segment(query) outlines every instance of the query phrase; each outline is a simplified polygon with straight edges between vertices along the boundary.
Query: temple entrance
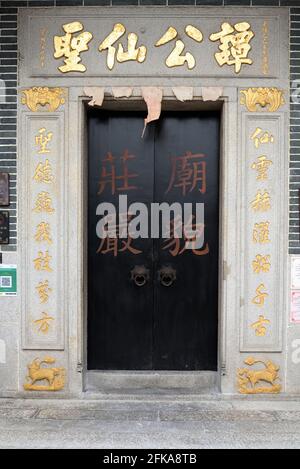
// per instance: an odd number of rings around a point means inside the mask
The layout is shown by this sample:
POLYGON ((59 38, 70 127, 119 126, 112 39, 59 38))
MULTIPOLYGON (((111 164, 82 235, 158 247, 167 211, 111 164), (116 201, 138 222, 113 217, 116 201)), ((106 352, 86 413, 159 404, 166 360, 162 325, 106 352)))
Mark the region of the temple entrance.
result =
MULTIPOLYGON (((217 370, 218 325, 219 201, 220 114, 216 112, 163 112, 159 121, 149 124, 142 139, 144 113, 94 110, 88 112, 88 151, 89 159, 88 182, 88 370, 217 370), (125 228, 131 220, 131 215, 120 207, 120 195, 126 195, 128 204, 142 202, 148 210, 148 232, 152 223, 153 204, 192 204, 193 209, 197 203, 204 203, 204 244, 200 247, 191 247, 187 236, 178 239, 175 234, 178 226, 176 216, 171 214, 170 237, 163 237, 165 219, 161 218, 159 238, 148 237, 144 238, 122 237, 125 228), (114 204, 118 218, 114 226, 116 237, 98 238, 97 229, 100 218, 98 207, 103 202, 114 204)), ((193 215, 190 220, 190 227, 195 230, 199 229, 193 215)))

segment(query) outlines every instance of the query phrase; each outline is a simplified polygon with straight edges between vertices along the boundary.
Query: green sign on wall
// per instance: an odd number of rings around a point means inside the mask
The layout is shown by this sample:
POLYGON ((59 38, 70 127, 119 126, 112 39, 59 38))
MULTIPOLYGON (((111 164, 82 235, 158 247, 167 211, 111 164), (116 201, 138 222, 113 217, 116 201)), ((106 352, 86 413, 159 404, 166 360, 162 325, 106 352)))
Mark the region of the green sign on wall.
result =
POLYGON ((0 265, 0 296, 15 296, 17 293, 17 269, 16 265, 6 265, 2 264, 4 265, 0 265))

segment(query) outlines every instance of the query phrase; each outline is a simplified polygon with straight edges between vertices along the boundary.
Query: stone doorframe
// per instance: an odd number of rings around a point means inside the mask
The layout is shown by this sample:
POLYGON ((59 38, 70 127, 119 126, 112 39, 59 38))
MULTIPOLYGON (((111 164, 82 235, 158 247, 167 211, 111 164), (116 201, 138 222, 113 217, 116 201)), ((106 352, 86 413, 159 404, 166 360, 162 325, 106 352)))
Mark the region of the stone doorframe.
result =
MULTIPOLYGON (((62 326, 64 333, 63 344, 58 347, 54 344, 46 347, 41 344, 26 344, 28 322, 23 321, 23 350, 21 354, 20 386, 24 381, 24 370, 31 359, 37 356, 42 348, 55 357, 58 363, 62 363, 67 371, 68 389, 67 395, 80 395, 84 388, 86 369, 86 352, 87 348, 86 331, 86 302, 87 298, 86 269, 86 184, 87 141, 86 132, 86 107, 89 100, 84 94, 82 87, 70 87, 68 91, 67 103, 63 105, 53 118, 62 119, 62 113, 66 124, 62 133, 64 144, 60 169, 64 174, 64 204, 61 222, 64 228, 62 233, 63 245, 61 252, 64 260, 60 274, 64 287, 63 303, 67 312, 62 319, 62 326)), ((178 110, 222 108, 220 175, 220 261, 219 354, 220 390, 225 393, 234 393, 236 370, 240 363, 240 312, 243 282, 247 281, 243 272, 241 236, 243 232, 242 219, 243 203, 242 188, 245 183, 244 177, 243 160, 240 155, 241 143, 239 136, 244 123, 242 118, 243 108, 240 103, 240 89, 232 87, 225 87, 221 98, 216 102, 203 103, 201 88, 194 88, 194 97, 192 102, 181 103, 176 100, 171 89, 163 88, 163 108, 178 110)), ((118 109, 140 109, 145 107, 140 90, 136 88, 133 98, 119 100, 109 97, 105 99, 103 106, 118 109)), ((28 198, 28 176, 25 168, 28 155, 24 154, 24 137, 19 149, 19 187, 22 194, 28 198)), ((26 241, 31 230, 25 218, 29 207, 24 208, 25 197, 19 195, 21 226, 26 228, 21 231, 21 258, 23 262, 26 255, 26 241)), ((49 118, 49 114, 42 112, 33 115, 30 111, 20 108, 20 120, 49 118)), ((287 234, 283 223, 280 230, 284 240, 282 246, 287 246, 287 234)), ((24 290, 27 274, 25 269, 22 280, 24 290)), ((282 258, 283 279, 286 261, 282 258)), ((23 311, 23 320, 27 318, 26 311, 23 311)), ((282 212, 287 220, 287 212, 282 212)), ((37 393, 33 391, 30 395, 37 393)))
MULTIPOLYGON (((176 99, 171 88, 160 87, 163 91, 162 110, 171 110, 179 112, 192 111, 202 111, 219 110, 221 114, 220 163, 220 214, 219 299, 218 342, 218 374, 220 378, 222 369, 223 380, 227 374, 226 369, 230 364, 227 359, 231 347, 226 338, 227 334, 227 327, 232 327, 228 323, 232 318, 226 317, 226 311, 236 311, 235 295, 233 291, 229 292, 230 286, 230 246, 232 240, 235 247, 237 244, 237 234, 233 234, 235 241, 229 236, 230 226, 237 226, 234 200, 230 199, 230 187, 236 186, 234 182, 238 179, 236 173, 230 174, 229 167, 235 160, 236 146, 234 140, 230 135, 230 129, 237 127, 236 111, 238 94, 238 90, 232 88, 224 89, 223 96, 214 102, 203 102, 201 94, 201 88, 194 88, 194 96, 192 101, 182 103, 176 99), (232 212, 232 217, 227 218, 227 223, 224 216, 232 212), (230 240, 229 244, 224 240, 230 240)), ((81 195, 80 207, 86 207, 86 185, 85 177, 86 173, 85 164, 87 160, 86 139, 86 110, 90 100, 77 94, 77 90, 70 90, 70 114, 79 115, 79 126, 81 130, 81 151, 77 154, 78 160, 77 170, 79 186, 78 191, 81 195), (72 96, 72 91, 74 91, 74 102, 72 96)), ((116 99, 110 96, 105 99, 100 109, 119 110, 144 111, 146 117, 147 109, 141 91, 138 87, 134 92, 134 96, 128 99, 116 99)), ((81 322, 80 343, 84 344, 82 356, 78 360, 82 367, 84 376, 83 383, 84 390, 87 383, 86 367, 87 339, 86 329, 87 319, 87 295, 83 294, 80 303, 84 305, 84 312, 81 322)), ((83 238, 78 239, 79 246, 84 245, 83 241, 86 235, 87 223, 84 212, 78 214, 77 224, 81 220, 81 231, 83 238)), ((83 287, 81 291, 87 292, 86 277, 87 263, 85 259, 85 252, 81 250, 83 271, 83 287)), ((166 384, 171 372, 156 371, 144 373, 148 375, 152 374, 166 379, 166 384)), ((135 382, 138 374, 133 371, 126 374, 125 381, 130 381, 130 375, 135 382)), ((178 384, 182 382, 185 371, 171 373, 178 376, 178 384)), ((117 386, 122 382, 121 375, 125 374, 122 370, 116 378, 117 386)), ((190 375, 201 375, 201 372, 189 372, 190 375)), ((102 378, 93 380, 93 384, 98 382, 102 378)), ((218 389, 222 383, 218 378, 218 389)), ((110 376, 110 381, 114 382, 114 377, 110 376)), ((177 381, 175 375, 173 382, 177 381)), ((112 373, 117 376, 117 371, 112 373)), ((234 290, 234 284, 230 287, 234 290)))
MULTIPOLYGON (((106 88, 103 107, 112 106, 116 109, 126 109, 137 106, 146 110, 142 99, 141 86, 159 86, 163 91, 163 105, 177 110, 222 107, 220 230, 219 376, 221 393, 237 393, 237 369, 243 367, 243 361, 250 355, 262 360, 271 360, 279 364, 283 391, 286 383, 286 336, 288 317, 288 290, 287 269, 288 247, 288 186, 288 140, 289 88, 287 56, 283 55, 282 62, 285 66, 277 78, 227 78, 216 83, 222 86, 222 95, 217 102, 203 103, 203 88, 199 86, 197 78, 177 77, 176 86, 193 86, 194 100, 184 103, 177 101, 170 85, 166 86, 169 79, 145 77, 136 79, 132 98, 116 99, 111 96, 111 86, 133 86, 133 79, 120 78, 110 83, 108 78, 92 80, 92 85, 106 88), (276 136, 275 162, 277 166, 268 189, 274 198, 271 223, 274 227, 269 251, 274 265, 270 279, 269 297, 273 299, 267 314, 272 322, 272 331, 265 341, 259 341, 250 326, 256 318, 251 311, 251 299, 255 293, 254 283, 256 279, 251 270, 252 255, 264 252, 250 250, 251 230, 257 220, 249 208, 257 188, 250 165, 256 158, 250 145, 253 126, 268 130, 276 136), (271 96, 283 91, 284 102, 277 99, 278 106, 270 112, 270 106, 261 105, 261 86, 271 96), (252 101, 246 99, 253 92, 252 101)), ((19 266, 19 277, 22 319, 19 361, 19 395, 27 397, 60 397, 81 396, 85 386, 86 366, 86 246, 86 164, 87 158, 86 107, 88 99, 83 91, 86 82, 79 84, 78 79, 65 77, 61 79, 28 76, 26 67, 22 65, 18 113, 18 152, 19 266), (53 220, 54 234, 52 246, 55 273, 50 273, 57 294, 50 304, 56 312, 55 320, 57 325, 49 335, 37 334, 32 324, 38 319, 35 312, 36 298, 35 286, 41 281, 40 272, 34 271, 32 265, 37 249, 33 242, 38 224, 53 220), (56 135, 52 142, 51 162, 56 175, 52 196, 56 209, 54 217, 50 214, 44 217, 32 212, 32 207, 37 193, 32 181, 38 159, 35 137, 41 129, 49 125, 56 135), (51 357, 66 376, 62 385, 56 389, 41 390, 26 386, 27 366, 37 358, 51 357), (50 101, 55 102, 52 108, 41 101, 44 93, 52 94, 50 101), (43 105, 36 108, 34 97, 40 94, 37 103, 43 105)), ((203 86, 216 87, 215 79, 203 79, 203 86)), ((282 54, 286 53, 287 41, 282 45, 282 54)), ((280 12, 281 18, 289 18, 284 12, 280 12)), ((21 37, 26 33, 21 29, 21 37)))
MULTIPOLYGON (((235 199, 235 190, 241 182, 239 175, 240 168, 236 163, 238 159, 238 140, 235 130, 238 125, 238 88, 225 88, 222 97, 216 102, 202 103, 201 88, 195 88, 193 101, 184 103, 177 102, 171 89, 163 87, 163 108, 180 111, 222 109, 221 116, 220 185, 220 257, 219 280, 220 289, 219 302, 219 334, 218 367, 222 389, 226 393, 228 377, 236 368, 236 352, 239 348, 238 319, 236 315, 239 300, 235 280, 239 275, 239 226, 238 222, 240 198, 235 199), (227 336, 230 330, 236 332, 234 341, 227 336)), ((69 113, 74 119, 69 129, 69 154, 67 167, 69 168, 69 188, 73 190, 69 195, 68 219, 69 235, 68 247, 69 273, 69 330, 72 331, 69 336, 69 374, 73 369, 73 375, 70 379, 70 385, 76 394, 85 388, 87 341, 86 333, 87 315, 87 288, 86 277, 87 265, 85 257, 86 247, 86 164, 87 160, 86 113, 86 106, 90 99, 84 96, 83 89, 77 88, 69 88, 69 113), (77 259, 72 253, 80 253, 77 259), (73 347, 77 342, 77 350, 73 347), (79 293, 73 295, 74 290, 79 293)), ((110 97, 104 101, 102 108, 139 110, 144 108, 146 116, 145 104, 140 89, 136 89, 133 98, 118 100, 110 97)))

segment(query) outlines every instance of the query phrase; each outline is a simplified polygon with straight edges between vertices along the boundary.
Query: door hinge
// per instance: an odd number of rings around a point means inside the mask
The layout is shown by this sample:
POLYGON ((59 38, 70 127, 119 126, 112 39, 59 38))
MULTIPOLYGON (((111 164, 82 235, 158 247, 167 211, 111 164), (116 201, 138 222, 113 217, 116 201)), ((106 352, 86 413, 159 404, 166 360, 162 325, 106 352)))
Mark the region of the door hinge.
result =
POLYGON ((223 260, 223 280, 226 281, 228 276, 230 273, 230 266, 229 268, 228 264, 226 260, 223 260))

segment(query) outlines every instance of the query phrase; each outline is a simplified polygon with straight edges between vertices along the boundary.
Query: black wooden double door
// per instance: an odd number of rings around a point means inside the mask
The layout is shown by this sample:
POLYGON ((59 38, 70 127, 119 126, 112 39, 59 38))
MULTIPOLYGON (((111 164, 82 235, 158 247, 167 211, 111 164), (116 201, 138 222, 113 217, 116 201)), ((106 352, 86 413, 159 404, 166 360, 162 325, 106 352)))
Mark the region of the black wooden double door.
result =
MULTIPOLYGON (((88 114, 88 148, 89 159, 88 182, 88 369, 95 370, 217 370, 218 301, 219 190, 219 142, 220 120, 218 113, 181 112, 163 112, 160 120, 149 125, 142 139, 144 113, 93 111, 88 114), (205 203, 205 243, 200 249, 187 249, 187 239, 174 237, 178 220, 172 219, 170 238, 152 239, 150 234, 148 238, 114 238, 98 239, 96 232, 99 217, 96 213, 98 205, 103 202, 111 202, 119 211, 119 195, 127 195, 128 203, 141 202, 148 207, 150 228, 151 203, 205 203)), ((120 218, 116 220, 115 227, 117 236, 126 223, 127 214, 121 211, 120 218)))

